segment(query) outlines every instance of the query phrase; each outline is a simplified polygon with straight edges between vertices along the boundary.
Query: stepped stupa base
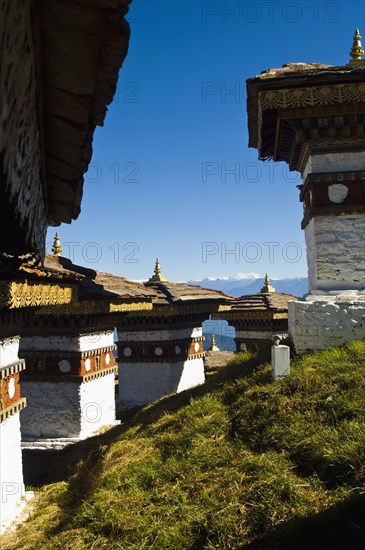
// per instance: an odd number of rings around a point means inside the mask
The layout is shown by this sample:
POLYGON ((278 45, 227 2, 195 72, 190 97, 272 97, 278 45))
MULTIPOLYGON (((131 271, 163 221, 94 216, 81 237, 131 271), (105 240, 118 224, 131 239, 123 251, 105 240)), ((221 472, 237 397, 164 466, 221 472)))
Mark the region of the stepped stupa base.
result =
POLYGON ((289 302, 289 333, 297 353, 327 349, 339 346, 351 340, 365 340, 365 291, 350 290, 352 291, 335 291, 310 293, 303 301, 289 302))

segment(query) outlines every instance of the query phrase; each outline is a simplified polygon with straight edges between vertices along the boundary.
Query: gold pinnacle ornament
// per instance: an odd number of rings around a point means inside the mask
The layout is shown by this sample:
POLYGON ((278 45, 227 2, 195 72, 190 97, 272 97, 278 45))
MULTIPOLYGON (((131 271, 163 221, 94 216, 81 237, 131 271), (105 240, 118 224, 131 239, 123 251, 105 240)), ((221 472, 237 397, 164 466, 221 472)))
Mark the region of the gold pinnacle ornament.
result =
POLYGON ((263 287, 260 292, 262 293, 266 293, 275 292, 275 288, 271 286, 270 280, 268 274, 266 274, 265 279, 265 283, 263 287))
POLYGON ((162 275, 161 270, 159 259, 157 257, 154 271, 154 275, 147 281, 150 282, 163 282, 168 280, 162 275))
POLYGON ((210 347, 208 351, 219 351, 219 349, 217 345, 216 344, 215 338, 214 335, 212 335, 212 339, 210 347))
POLYGON ((364 54, 364 50, 361 43, 361 37, 359 31, 359 29, 356 29, 355 32, 353 44, 350 54, 351 57, 353 61, 357 61, 361 60, 364 54))
POLYGON ((60 238, 58 233, 57 231, 54 238, 54 242, 53 246, 52 251, 55 256, 61 256, 62 254, 62 250, 60 242, 60 238))

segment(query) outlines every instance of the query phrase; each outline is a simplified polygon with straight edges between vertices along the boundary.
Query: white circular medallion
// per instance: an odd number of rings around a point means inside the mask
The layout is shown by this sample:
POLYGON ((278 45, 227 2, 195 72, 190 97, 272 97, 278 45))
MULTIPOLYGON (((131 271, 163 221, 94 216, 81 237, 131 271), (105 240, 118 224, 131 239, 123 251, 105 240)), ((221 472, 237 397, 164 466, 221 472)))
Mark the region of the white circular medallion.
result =
POLYGON ((176 355, 179 355, 181 353, 181 349, 180 346, 176 345, 175 347, 175 351, 176 355))
POLYGON ((198 353, 200 349, 200 343, 198 342, 196 342, 194 348, 195 352, 198 353))
POLYGON ((63 373, 67 373, 71 371, 71 365, 69 361, 67 360, 61 360, 58 364, 59 370, 63 373))
POLYGON ((130 347, 126 347, 125 349, 124 347, 123 353, 125 357, 130 357, 132 355, 132 351, 130 347))
POLYGON ((108 365, 110 364, 110 359, 111 361, 110 356, 110 355, 108 352, 105 358, 105 362, 107 366, 108 365))
POLYGON ((157 356, 161 356, 163 353, 163 351, 161 347, 156 347, 155 350, 155 355, 157 356))
POLYGON ((9 380, 8 387, 8 394, 11 400, 14 397, 15 393, 15 382, 14 378, 12 378, 9 380))
POLYGON ((247 347, 245 343, 241 343, 240 346, 240 350, 242 351, 246 351, 247 347))
POLYGON ((338 204, 343 202, 346 198, 349 192, 348 187, 342 184, 333 184, 328 187, 328 195, 331 202, 336 203, 338 204))
POLYGON ((87 358, 85 361, 85 368, 87 372, 89 372, 91 368, 91 362, 90 358, 87 358))

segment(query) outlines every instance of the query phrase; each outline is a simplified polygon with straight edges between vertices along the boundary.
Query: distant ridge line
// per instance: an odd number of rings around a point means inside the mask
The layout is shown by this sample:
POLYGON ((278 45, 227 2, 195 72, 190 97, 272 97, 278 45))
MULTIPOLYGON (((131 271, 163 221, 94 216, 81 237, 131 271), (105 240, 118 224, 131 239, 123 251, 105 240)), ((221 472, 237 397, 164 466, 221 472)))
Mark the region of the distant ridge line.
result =
MULTIPOLYGON (((191 280, 187 282, 190 284, 200 286, 215 290, 219 290, 236 297, 259 293, 264 283, 264 277, 252 278, 246 278, 238 279, 231 277, 233 278, 205 278, 201 280, 191 280)), ((293 278, 277 279, 270 277, 271 281, 277 292, 292 294, 295 296, 301 297, 308 293, 308 277, 297 277, 293 278)))

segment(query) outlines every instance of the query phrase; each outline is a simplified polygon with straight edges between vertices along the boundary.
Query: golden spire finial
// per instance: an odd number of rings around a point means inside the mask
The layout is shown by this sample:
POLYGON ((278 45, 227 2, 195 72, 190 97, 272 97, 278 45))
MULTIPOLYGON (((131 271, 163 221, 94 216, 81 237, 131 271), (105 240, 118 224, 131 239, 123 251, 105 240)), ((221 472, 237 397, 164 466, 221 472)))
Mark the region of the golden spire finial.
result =
POLYGON ((359 29, 355 29, 355 34, 353 38, 353 44, 352 48, 350 52, 350 55, 352 59, 350 62, 356 62, 362 60, 362 58, 364 54, 364 50, 361 43, 361 38, 360 34, 359 29))
POLYGON ((263 287, 260 292, 262 293, 266 293, 275 292, 275 288, 271 286, 270 280, 268 274, 266 274, 265 279, 265 283, 263 287))
POLYGON ((62 250, 60 242, 60 238, 58 233, 57 231, 54 238, 54 242, 53 246, 52 251, 55 256, 61 256, 62 252, 62 250))
POLYGON ((154 274, 148 281, 149 282, 160 282, 167 281, 167 279, 162 275, 161 270, 159 259, 157 257, 155 265, 154 274))
POLYGON ((157 258, 156 260, 154 273, 156 276, 160 276, 161 274, 161 269, 159 259, 157 258))
POLYGON ((212 338, 211 344, 208 351, 220 351, 217 345, 216 344, 215 337, 213 333, 212 338))

